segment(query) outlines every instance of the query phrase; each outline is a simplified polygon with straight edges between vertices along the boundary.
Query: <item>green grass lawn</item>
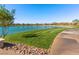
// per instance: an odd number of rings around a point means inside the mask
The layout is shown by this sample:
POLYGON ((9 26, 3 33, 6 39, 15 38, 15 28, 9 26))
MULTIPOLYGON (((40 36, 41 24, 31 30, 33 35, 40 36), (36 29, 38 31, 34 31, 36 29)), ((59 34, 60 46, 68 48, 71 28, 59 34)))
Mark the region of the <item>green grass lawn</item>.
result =
POLYGON ((79 28, 79 25, 74 25, 73 28, 79 28))
POLYGON ((37 30, 25 32, 18 33, 9 35, 6 36, 5 39, 6 42, 15 43, 20 43, 27 44, 28 45, 37 47, 42 48, 48 49, 52 43, 57 34, 66 29, 67 28, 53 28, 51 29, 37 30))

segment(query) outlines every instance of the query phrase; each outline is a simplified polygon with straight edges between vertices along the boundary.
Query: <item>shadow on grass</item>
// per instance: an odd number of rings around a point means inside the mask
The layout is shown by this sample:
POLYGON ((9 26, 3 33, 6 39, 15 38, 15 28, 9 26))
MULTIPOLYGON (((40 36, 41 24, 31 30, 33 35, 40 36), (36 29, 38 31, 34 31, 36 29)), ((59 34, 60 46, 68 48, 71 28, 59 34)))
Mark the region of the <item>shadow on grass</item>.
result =
POLYGON ((4 46, 5 47, 10 47, 15 46, 15 44, 7 43, 5 41, 4 46))
POLYGON ((24 34, 23 37, 27 38, 38 37, 40 35, 36 34, 24 34))

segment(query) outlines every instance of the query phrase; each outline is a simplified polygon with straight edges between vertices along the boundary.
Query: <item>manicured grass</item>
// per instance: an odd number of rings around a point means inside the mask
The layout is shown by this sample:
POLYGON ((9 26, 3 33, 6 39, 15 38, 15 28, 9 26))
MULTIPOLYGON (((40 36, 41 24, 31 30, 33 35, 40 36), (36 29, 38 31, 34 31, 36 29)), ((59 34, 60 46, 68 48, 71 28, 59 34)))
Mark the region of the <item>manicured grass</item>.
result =
POLYGON ((37 46, 36 47, 48 49, 52 43, 57 34, 62 31, 66 29, 67 28, 53 28, 51 29, 37 30, 33 31, 23 32, 9 35, 6 36, 5 39, 6 42, 15 43, 21 43, 33 46, 37 46))
POLYGON ((73 28, 79 28, 79 25, 74 25, 73 28))

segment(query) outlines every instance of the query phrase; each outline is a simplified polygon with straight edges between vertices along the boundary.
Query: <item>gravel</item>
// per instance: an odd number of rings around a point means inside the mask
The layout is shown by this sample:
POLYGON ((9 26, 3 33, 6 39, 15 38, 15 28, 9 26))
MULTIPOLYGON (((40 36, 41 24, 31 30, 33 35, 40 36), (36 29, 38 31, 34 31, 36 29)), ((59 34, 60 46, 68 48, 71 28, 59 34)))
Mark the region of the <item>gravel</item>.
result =
POLYGON ((0 55, 47 55, 48 54, 48 50, 47 49, 39 48, 35 47, 22 44, 14 44, 6 43, 4 47, 2 48, 0 48, 0 55))

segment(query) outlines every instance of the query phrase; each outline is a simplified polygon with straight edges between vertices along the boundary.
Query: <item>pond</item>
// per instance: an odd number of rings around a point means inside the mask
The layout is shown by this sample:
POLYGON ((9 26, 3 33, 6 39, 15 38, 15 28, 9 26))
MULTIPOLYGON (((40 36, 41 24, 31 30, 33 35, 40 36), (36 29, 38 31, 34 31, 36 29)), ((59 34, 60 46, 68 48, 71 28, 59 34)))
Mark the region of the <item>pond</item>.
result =
MULTIPOLYGON (((8 29, 8 34, 11 34, 21 32, 25 31, 38 30, 43 29, 54 28, 58 28, 60 26, 10 26, 8 29)), ((0 27, 0 36, 2 33, 2 27, 0 27)))

